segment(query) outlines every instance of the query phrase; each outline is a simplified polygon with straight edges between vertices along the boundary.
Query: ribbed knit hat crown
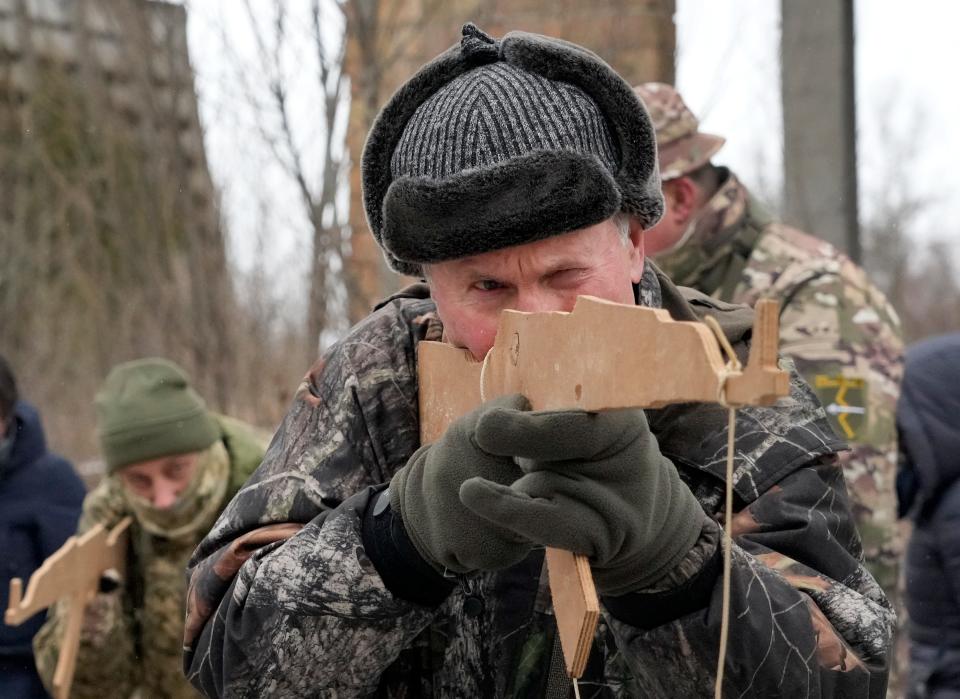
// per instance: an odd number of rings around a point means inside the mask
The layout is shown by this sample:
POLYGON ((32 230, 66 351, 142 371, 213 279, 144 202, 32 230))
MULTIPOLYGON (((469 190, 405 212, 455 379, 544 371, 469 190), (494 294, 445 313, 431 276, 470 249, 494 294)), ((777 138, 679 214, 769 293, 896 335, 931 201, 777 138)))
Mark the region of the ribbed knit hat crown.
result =
POLYGON ((644 106, 624 80, 596 55, 574 43, 515 31, 497 41, 469 23, 462 28, 462 40, 420 70, 398 90, 377 117, 364 148, 361 166, 364 206, 372 232, 393 269, 411 275, 422 275, 425 265, 520 245, 598 224, 621 211, 634 216, 645 229, 659 221, 663 206, 653 129, 644 106))
POLYGON ((610 172, 618 169, 619 154, 608 126, 596 103, 577 86, 547 79, 504 62, 498 62, 479 67, 452 80, 421 104, 407 124, 391 158, 391 170, 394 178, 407 176, 443 179, 467 169, 493 165, 536 151, 563 151, 596 156, 610 172))
POLYGON ((160 358, 146 358, 118 365, 109 374, 95 399, 100 444, 108 470, 112 472, 124 466, 161 457, 206 449, 220 436, 220 429, 207 411, 203 400, 190 386, 185 372, 171 361, 160 358))

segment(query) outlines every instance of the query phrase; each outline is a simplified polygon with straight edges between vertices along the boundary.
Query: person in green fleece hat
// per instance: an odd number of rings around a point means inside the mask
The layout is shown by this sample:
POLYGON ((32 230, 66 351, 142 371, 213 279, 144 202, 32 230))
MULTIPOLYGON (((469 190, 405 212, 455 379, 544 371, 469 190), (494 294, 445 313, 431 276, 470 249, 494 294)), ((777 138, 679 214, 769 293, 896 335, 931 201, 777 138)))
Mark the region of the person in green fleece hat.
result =
MULTIPOLYGON (((95 399, 100 444, 108 475, 85 499, 79 527, 80 534, 100 522, 111 528, 126 515, 132 515, 131 548, 125 579, 101 585, 102 592, 87 606, 71 697, 75 699, 132 696, 173 698, 198 696, 183 677, 181 666, 185 588, 183 572, 190 554, 243 483, 263 459, 267 441, 257 430, 236 420, 210 412, 181 368, 165 358, 145 358, 121 364, 111 371, 95 399)), ((39 674, 50 690, 65 624, 65 611, 55 604, 34 643, 39 674)))

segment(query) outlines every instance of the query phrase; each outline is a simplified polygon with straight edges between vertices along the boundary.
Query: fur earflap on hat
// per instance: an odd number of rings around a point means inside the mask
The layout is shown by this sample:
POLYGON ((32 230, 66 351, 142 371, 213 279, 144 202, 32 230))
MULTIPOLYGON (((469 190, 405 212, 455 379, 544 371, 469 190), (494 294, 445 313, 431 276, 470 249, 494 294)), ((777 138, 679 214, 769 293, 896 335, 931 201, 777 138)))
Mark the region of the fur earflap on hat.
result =
POLYGON ((595 54, 575 44, 534 34, 513 31, 498 42, 467 23, 460 42, 426 65, 400 88, 379 114, 367 139, 361 162, 364 206, 370 227, 393 270, 422 277, 422 265, 522 244, 596 224, 621 211, 635 215, 646 229, 658 222, 663 209, 654 132, 646 110, 629 85, 595 54))

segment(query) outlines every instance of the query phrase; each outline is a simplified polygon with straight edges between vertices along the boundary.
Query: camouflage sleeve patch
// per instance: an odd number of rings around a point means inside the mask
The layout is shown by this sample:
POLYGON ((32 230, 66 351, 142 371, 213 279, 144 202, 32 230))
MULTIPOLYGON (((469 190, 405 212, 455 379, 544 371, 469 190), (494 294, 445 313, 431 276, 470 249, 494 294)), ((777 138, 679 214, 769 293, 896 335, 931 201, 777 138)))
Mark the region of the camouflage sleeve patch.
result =
POLYGON ((860 376, 846 376, 841 373, 816 373, 808 377, 814 391, 831 420, 831 424, 841 437, 848 441, 858 441, 865 433, 868 420, 868 410, 869 404, 866 380, 860 376))

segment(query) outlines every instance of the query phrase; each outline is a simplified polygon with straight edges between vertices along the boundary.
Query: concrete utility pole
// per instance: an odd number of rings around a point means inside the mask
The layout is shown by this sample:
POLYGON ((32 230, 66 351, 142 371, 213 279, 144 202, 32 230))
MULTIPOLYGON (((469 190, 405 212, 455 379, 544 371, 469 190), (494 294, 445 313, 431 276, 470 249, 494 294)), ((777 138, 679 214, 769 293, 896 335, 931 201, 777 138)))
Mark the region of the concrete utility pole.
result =
POLYGON ((855 88, 854 75, 854 0, 781 0, 782 33, 781 42, 781 62, 784 146, 785 220, 833 243, 857 262, 861 258, 857 193, 855 88))

